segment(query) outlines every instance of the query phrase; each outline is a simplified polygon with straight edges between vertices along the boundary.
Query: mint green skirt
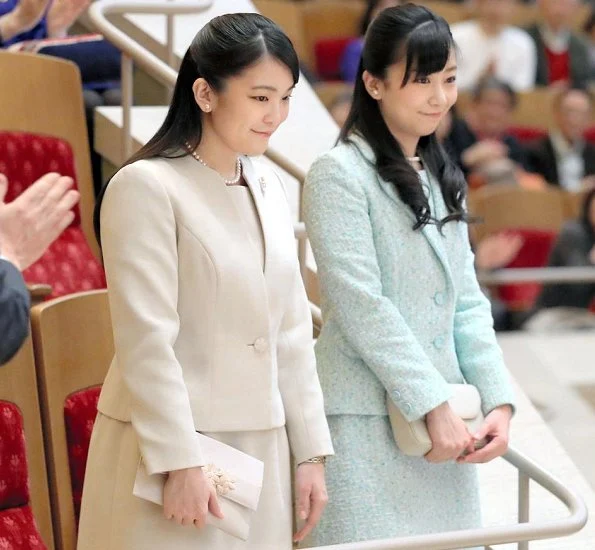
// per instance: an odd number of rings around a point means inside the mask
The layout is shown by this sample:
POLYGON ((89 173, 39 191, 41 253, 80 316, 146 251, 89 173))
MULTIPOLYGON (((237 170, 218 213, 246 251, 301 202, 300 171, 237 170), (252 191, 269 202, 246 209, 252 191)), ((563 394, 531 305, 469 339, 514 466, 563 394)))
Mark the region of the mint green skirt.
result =
POLYGON ((327 462, 327 482, 329 502, 321 520, 306 546, 319 546, 379 539, 384 539, 481 527, 481 518, 477 473, 475 465, 461 465, 456 463, 430 464, 422 458, 404 456, 395 446, 388 416, 333 415, 328 417, 335 453, 327 462))

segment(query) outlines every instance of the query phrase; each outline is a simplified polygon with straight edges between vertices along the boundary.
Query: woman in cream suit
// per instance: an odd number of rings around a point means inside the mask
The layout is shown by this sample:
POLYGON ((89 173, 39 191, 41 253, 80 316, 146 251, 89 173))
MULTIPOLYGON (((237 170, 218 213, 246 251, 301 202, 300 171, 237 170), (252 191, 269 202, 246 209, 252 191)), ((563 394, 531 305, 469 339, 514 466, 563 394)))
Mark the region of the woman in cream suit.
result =
POLYGON ((315 349, 336 456, 328 468, 329 506, 312 539, 316 546, 471 528, 480 525, 479 496, 474 463, 488 461, 506 451, 513 396, 493 330, 489 304, 477 284, 468 237, 467 215, 464 208, 465 180, 440 147, 434 133, 440 120, 456 100, 456 61, 453 42, 447 22, 421 6, 409 4, 384 10, 368 28, 351 110, 336 147, 315 162, 307 177, 304 198, 305 218, 320 277, 325 321, 315 349), (396 446, 387 414, 386 399, 391 399, 409 422, 425 417, 433 448, 424 458, 405 456, 396 446), (461 383, 465 380, 479 389, 486 421, 477 434, 468 432, 465 424, 449 409, 450 383, 461 383), (490 444, 476 452, 475 441, 487 437, 490 444))
POLYGON ((101 394, 87 467, 78 542, 78 550, 289 550, 292 545, 292 509, 290 451, 298 465, 295 483, 299 516, 305 523, 293 538, 300 541, 318 520, 325 505, 324 457, 333 454, 313 352, 310 313, 297 262, 291 218, 281 182, 275 172, 247 155, 262 155, 272 134, 288 115, 289 99, 299 75, 298 60, 290 41, 272 21, 257 14, 231 14, 213 19, 197 34, 183 60, 167 117, 157 134, 105 186, 95 214, 107 275, 116 353, 101 394), (207 465, 194 431, 222 441, 265 462, 263 489, 246 543, 204 523, 209 513, 221 517, 216 494, 200 466, 207 465), (132 495, 137 467, 141 457, 148 474, 168 473, 161 507, 132 495))

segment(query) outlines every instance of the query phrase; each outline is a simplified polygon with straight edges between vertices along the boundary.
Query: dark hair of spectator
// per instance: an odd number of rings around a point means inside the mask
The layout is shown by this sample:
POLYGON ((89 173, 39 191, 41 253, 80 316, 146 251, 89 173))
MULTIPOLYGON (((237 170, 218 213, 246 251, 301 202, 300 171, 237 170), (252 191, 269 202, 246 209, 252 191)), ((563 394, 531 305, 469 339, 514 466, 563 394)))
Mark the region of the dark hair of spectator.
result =
POLYGON ((595 9, 590 11, 591 12, 589 16, 585 22, 583 26, 583 32, 588 35, 590 35, 592 31, 595 26, 595 9))
POLYGON ((595 243, 595 228, 592 223, 590 214, 591 206, 595 198, 595 188, 593 188, 585 195, 582 207, 580 221, 583 225, 585 229, 590 237, 591 243, 595 243))
POLYGON ((375 10, 382 0, 368 0, 366 8, 364 12, 360 21, 360 36, 365 35, 372 20, 372 15, 375 10))
MULTIPOLYGON (((170 106, 164 122, 154 136, 123 165, 140 160, 158 157, 173 158, 188 155, 183 143, 188 142, 193 148, 197 147, 202 137, 202 113, 195 100, 192 87, 197 78, 204 78, 215 91, 220 92, 225 88, 226 80, 237 75, 268 55, 286 65, 292 73, 294 84, 299 80, 299 61, 291 41, 280 28, 270 19, 256 13, 234 13, 215 17, 196 34, 181 63, 170 106)), ((100 208, 108 182, 100 192, 95 209, 94 222, 96 236, 100 241, 100 208)))
POLYGON ((338 139, 347 143, 353 132, 361 134, 371 146, 376 156, 376 168, 382 178, 394 184, 401 199, 414 213, 416 220, 413 228, 418 229, 432 222, 440 227, 450 221, 469 221, 463 205, 466 190, 466 183, 462 173, 445 152, 434 134, 420 137, 418 151, 427 169, 438 179, 449 214, 442 220, 433 219, 428 200, 424 193, 417 173, 407 160, 401 147, 390 131, 382 115, 377 101, 370 96, 361 78, 365 70, 377 78, 385 78, 388 67, 403 60, 406 64, 403 87, 414 77, 433 74, 443 70, 455 45, 447 22, 427 8, 412 4, 384 9, 373 22, 368 30, 355 84, 352 107, 338 139))
POLYGON ((493 90, 503 91, 509 98, 511 110, 512 109, 516 108, 518 101, 518 97, 516 93, 509 84, 495 77, 489 76, 480 81, 473 91, 472 97, 474 102, 477 102, 481 100, 484 93, 493 90))

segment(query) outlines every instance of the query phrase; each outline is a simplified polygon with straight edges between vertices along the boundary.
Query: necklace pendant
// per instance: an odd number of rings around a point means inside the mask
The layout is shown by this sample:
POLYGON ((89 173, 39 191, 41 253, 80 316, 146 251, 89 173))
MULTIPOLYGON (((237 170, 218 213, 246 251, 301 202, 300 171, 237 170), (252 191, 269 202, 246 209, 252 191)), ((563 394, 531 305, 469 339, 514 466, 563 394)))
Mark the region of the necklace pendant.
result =
POLYGON ((261 192, 263 195, 263 196, 265 195, 266 187, 266 182, 264 177, 260 177, 258 180, 260 185, 261 192))

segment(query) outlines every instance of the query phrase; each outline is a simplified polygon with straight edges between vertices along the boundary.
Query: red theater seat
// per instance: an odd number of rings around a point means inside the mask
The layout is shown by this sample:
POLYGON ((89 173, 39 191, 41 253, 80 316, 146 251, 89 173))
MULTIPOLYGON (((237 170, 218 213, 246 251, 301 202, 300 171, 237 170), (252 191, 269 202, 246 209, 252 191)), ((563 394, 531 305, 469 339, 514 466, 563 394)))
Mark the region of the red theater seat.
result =
MULTIPOLYGON (((51 299, 81 291, 105 288, 106 284, 103 268, 89 246, 82 229, 79 209, 75 206, 75 218, 72 223, 37 262, 23 272, 26 282, 30 284, 49 284, 52 288, 51 299)), ((12 201, 41 176, 49 172, 55 172, 72 177, 77 185, 72 148, 65 140, 49 136, 45 136, 24 132, 0 132, 0 171, 6 175, 9 181, 9 187, 6 202, 12 201)))

